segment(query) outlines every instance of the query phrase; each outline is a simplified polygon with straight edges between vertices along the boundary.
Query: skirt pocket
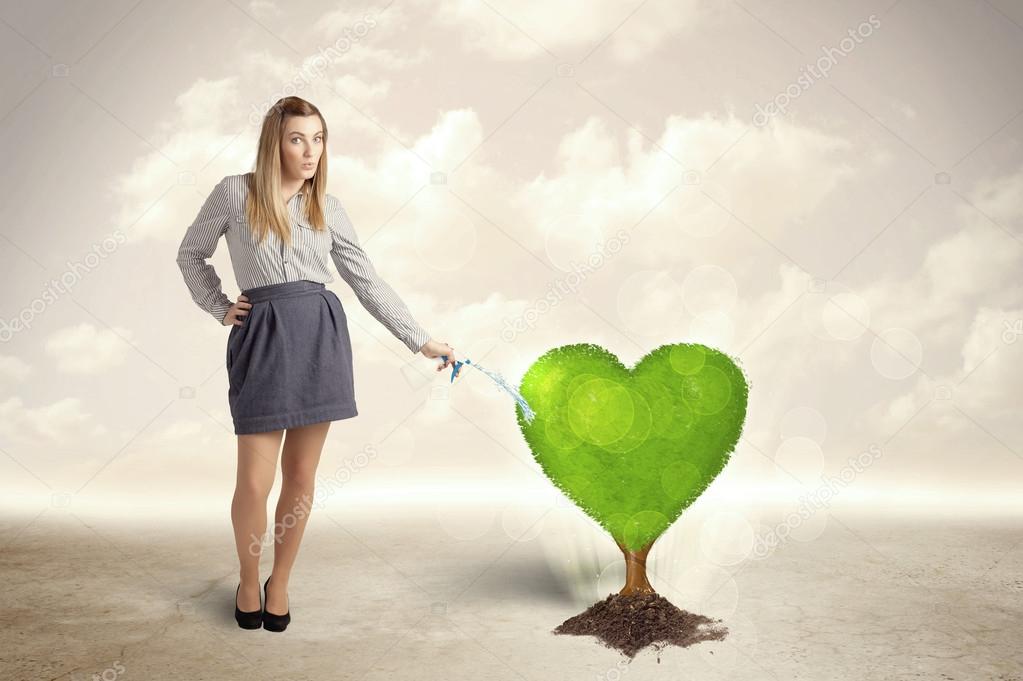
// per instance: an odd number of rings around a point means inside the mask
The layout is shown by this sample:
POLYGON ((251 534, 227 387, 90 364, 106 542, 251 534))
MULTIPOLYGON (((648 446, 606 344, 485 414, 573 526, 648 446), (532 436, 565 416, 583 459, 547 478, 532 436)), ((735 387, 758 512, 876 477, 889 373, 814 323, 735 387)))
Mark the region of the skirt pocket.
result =
POLYGON ((229 373, 237 355, 237 348, 250 325, 250 318, 255 310, 254 305, 242 319, 242 324, 233 324, 226 343, 226 355, 225 362, 229 373))
POLYGON ((335 328, 339 335, 347 335, 347 319, 340 299, 331 291, 325 290, 322 294, 327 302, 328 306, 332 313, 332 318, 335 328))
POLYGON ((232 352, 232 344, 237 334, 238 326, 236 325, 232 325, 232 329, 229 333, 226 343, 226 350, 225 365, 228 372, 230 371, 233 359, 232 352))

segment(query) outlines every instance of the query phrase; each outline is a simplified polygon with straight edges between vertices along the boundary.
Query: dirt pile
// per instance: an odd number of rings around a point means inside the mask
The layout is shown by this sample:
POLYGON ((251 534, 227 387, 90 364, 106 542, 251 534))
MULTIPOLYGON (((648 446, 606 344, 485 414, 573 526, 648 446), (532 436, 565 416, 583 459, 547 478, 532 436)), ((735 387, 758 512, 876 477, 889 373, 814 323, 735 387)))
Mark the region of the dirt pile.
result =
POLYGON ((723 640, 728 632, 727 628, 715 626, 720 621, 680 609, 658 594, 641 594, 625 596, 614 593, 596 603, 585 611, 568 619, 552 631, 556 634, 588 635, 597 637, 605 646, 616 649, 631 659, 642 649, 651 645, 658 651, 669 645, 684 647, 705 641, 723 640))

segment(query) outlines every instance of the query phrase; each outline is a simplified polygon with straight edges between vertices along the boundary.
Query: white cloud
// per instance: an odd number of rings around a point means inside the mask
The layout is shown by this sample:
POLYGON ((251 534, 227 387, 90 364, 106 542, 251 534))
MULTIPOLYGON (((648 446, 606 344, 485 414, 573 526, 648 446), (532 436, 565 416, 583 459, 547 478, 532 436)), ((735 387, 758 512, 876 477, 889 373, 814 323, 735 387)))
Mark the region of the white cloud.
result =
POLYGON ((45 350, 55 361, 56 368, 60 371, 79 374, 97 374, 108 368, 122 363, 127 346, 133 335, 130 329, 119 327, 112 329, 100 329, 89 323, 82 323, 72 327, 66 327, 52 333, 45 341, 45 350))
MULTIPOLYGON (((881 328, 890 323, 912 328, 925 346, 924 371, 911 379, 911 385, 880 401, 867 413, 866 426, 876 432, 893 433, 922 408, 922 424, 912 430, 911 453, 902 456, 905 462, 923 462, 943 451, 971 450, 964 461, 964 476, 989 474, 993 471, 1018 472, 1021 462, 1007 449, 1023 439, 1018 413, 1019 384, 1023 381, 1023 364, 1018 357, 1023 341, 1013 330, 1023 327, 1023 294, 1018 275, 1023 269, 1023 247, 967 205, 952 213, 959 230, 929 246, 918 271, 901 281, 877 281, 866 294, 881 328)), ((1014 180, 1020 173, 981 182, 969 195, 971 203, 983 202, 1007 222, 1023 214, 1023 201, 1014 180)), ((1017 455, 1023 455, 1023 449, 1016 447, 1017 455)))
POLYGON ((961 469, 961 482, 967 482, 971 477, 988 475, 1007 481, 1018 476, 1023 469, 1023 429, 1018 418, 1019 386, 1023 379, 1023 364, 1018 357, 1023 338, 1007 342, 1004 336, 1005 322, 1023 319, 1023 309, 985 308, 978 309, 962 341, 962 364, 950 371, 926 375, 916 374, 909 389, 872 408, 869 414, 873 432, 889 435, 906 428, 898 437, 899 465, 908 468, 916 466, 928 477, 934 474, 933 462, 938 461, 950 472, 961 469))
POLYGON ((279 5, 272 0, 251 0, 247 4, 247 9, 251 14, 265 18, 271 16, 275 17, 280 15, 282 11, 279 5))
POLYGON ((632 9, 610 0, 573 0, 555 3, 530 0, 500 7, 471 0, 446 0, 435 8, 434 19, 440 26, 458 31, 465 50, 482 52, 495 59, 522 60, 548 56, 548 49, 564 61, 571 61, 607 39, 607 44, 600 47, 620 61, 632 62, 650 54, 671 39, 677 39, 696 26, 718 3, 684 0, 668 3, 646 3, 633 14, 632 9))
POLYGON ((931 304, 918 306, 919 314, 940 317, 961 312, 963 307, 971 304, 977 296, 1012 291, 1001 287, 1012 282, 1020 272, 1021 248, 1007 243, 1008 236, 991 227, 978 225, 968 227, 935 244, 927 253, 923 266, 921 280, 916 283, 920 292, 931 304))
POLYGON ((20 381, 25 379, 32 373, 33 369, 31 365, 18 357, 9 355, 0 355, 0 380, 8 382, 20 381))
MULTIPOLYGON (((981 184, 976 190, 971 193, 970 200, 984 215, 988 219, 996 221, 1004 229, 1008 229, 1013 226, 1018 226, 1023 220, 1023 166, 1013 174, 995 177, 981 184)), ((1020 236, 1017 229, 1017 241, 1020 236)))
MULTIPOLYGON (((737 118, 706 115, 696 118, 669 115, 654 145, 632 128, 624 130, 624 145, 604 118, 593 117, 563 138, 557 149, 558 173, 543 174, 520 186, 517 201, 525 214, 524 224, 540 229, 548 240, 547 230, 559 230, 561 240, 578 237, 577 254, 564 242, 565 255, 581 261, 592 249, 592 238, 584 229, 565 234, 566 224, 556 216, 570 216, 580 225, 592 226, 608 238, 618 227, 630 227, 643 217, 641 232, 674 235, 671 244, 684 236, 709 237, 719 232, 730 219, 729 211, 744 212, 745 206, 756 205, 758 212, 753 218, 758 231, 770 240, 784 234, 799 217, 815 208, 855 171, 844 159, 851 142, 832 134, 780 120, 767 128, 753 129, 737 118), (700 182, 689 187, 682 182, 686 169, 698 172, 700 182), (650 215, 651 209, 677 186, 671 197, 650 215), (709 175, 702 171, 713 165, 709 175)), ((712 261, 721 244, 710 238, 685 238, 685 251, 658 249, 629 249, 628 258, 652 264, 680 258, 694 262, 712 261)))
POLYGON ((17 445, 16 449, 29 449, 37 447, 44 447, 50 444, 70 444, 83 440, 81 447, 86 447, 84 440, 104 434, 107 428, 96 422, 92 414, 84 410, 81 400, 74 398, 63 398, 50 404, 36 407, 27 407, 20 397, 12 397, 0 403, 0 433, 4 439, 17 445))

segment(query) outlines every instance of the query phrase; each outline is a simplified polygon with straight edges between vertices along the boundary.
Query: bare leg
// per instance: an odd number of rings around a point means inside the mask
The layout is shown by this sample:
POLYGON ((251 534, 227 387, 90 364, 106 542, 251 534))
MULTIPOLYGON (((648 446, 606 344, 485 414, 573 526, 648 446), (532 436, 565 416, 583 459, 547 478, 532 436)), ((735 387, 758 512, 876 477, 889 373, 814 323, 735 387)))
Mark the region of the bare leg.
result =
POLYGON ((236 486, 231 508, 231 514, 240 566, 240 587, 237 599, 238 607, 244 611, 259 610, 261 585, 259 571, 262 539, 266 531, 267 517, 267 500, 275 479, 278 455, 284 430, 239 435, 236 486))
POLYGON ((321 453, 331 422, 326 421, 287 430, 282 452, 282 487, 275 514, 274 543, 274 559, 271 579, 267 587, 266 611, 281 615, 289 611, 287 592, 288 582, 301 540, 313 504, 315 476, 321 453))

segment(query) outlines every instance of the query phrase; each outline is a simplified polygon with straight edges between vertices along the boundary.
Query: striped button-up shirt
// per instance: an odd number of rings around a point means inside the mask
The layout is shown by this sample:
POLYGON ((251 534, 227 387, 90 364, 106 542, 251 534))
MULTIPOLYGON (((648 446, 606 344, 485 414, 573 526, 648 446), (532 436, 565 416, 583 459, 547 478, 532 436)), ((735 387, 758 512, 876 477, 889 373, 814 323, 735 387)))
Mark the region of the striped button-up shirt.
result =
POLYGON ((221 323, 233 302, 222 290, 221 281, 213 266, 207 261, 214 253, 221 236, 225 235, 237 284, 242 291, 255 287, 304 279, 324 283, 334 281, 329 267, 331 259, 341 276, 351 287, 364 308, 415 354, 430 338, 392 288, 381 279, 362 247, 345 209, 339 199, 329 193, 325 195, 324 217, 329 230, 315 230, 302 214, 304 195, 299 191, 287 203, 292 218, 291 245, 284 244, 272 230, 260 245, 249 227, 244 208, 248 190, 246 174, 227 175, 216 185, 185 234, 178 251, 177 261, 194 302, 221 323))

